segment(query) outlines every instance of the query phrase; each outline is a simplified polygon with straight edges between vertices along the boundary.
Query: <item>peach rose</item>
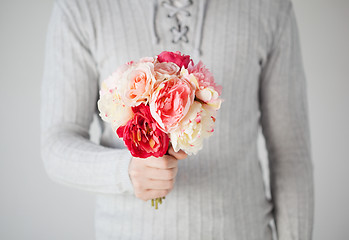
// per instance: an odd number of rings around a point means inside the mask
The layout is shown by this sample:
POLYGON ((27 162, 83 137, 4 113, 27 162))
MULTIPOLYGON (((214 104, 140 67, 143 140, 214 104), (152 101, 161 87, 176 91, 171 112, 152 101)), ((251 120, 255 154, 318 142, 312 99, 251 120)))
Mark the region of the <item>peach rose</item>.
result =
POLYGON ((154 66, 153 62, 149 61, 143 61, 129 66, 129 68, 121 74, 119 81, 121 87, 117 89, 124 103, 129 106, 137 106, 142 103, 147 104, 148 100, 149 100, 152 89, 156 81, 154 74, 155 74, 154 70, 154 66))
POLYGON ((156 121, 159 127, 165 132, 169 132, 173 129, 177 127, 179 123, 182 119, 188 112, 190 107, 194 100, 195 94, 195 87, 191 83, 184 79, 178 78, 171 78, 160 83, 156 90, 154 92, 150 101, 150 110, 153 117, 156 121))
POLYGON ((152 57, 144 57, 140 59, 139 62, 150 62, 154 63, 155 59, 152 57))

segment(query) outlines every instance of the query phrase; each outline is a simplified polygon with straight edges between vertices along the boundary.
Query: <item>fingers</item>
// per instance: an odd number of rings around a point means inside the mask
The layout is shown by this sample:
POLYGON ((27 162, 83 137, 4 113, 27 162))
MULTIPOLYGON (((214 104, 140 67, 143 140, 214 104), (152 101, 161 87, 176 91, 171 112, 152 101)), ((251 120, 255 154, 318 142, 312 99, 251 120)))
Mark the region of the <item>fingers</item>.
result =
POLYGON ((175 179, 171 179, 173 180, 164 180, 166 181, 160 180, 149 180, 149 186, 151 186, 147 189, 145 190, 172 190, 173 187, 175 182, 175 179))
MULTIPOLYGON (((144 159, 134 158, 131 160, 129 168, 129 173, 134 189, 135 195, 139 198, 146 201, 146 200, 153 199, 165 196, 172 190, 174 185, 176 176, 178 171, 177 164, 178 166, 178 161, 176 157, 169 155, 165 155, 162 157, 157 158, 153 157, 150 157, 145 160, 144 159)), ((174 155, 178 157, 180 160, 187 156, 184 152, 174 153, 172 146, 170 152, 174 155)))
POLYGON ((164 155, 163 157, 157 158, 153 157, 149 158, 145 161, 145 165, 148 167, 156 168, 161 169, 169 169, 177 167, 177 159, 173 157, 168 155, 164 155))
POLYGON ((171 145, 168 151, 169 155, 170 155, 177 159, 178 160, 182 160, 186 158, 187 156, 187 154, 182 150, 180 150, 177 152, 176 153, 171 145))
POLYGON ((175 181, 174 179, 165 181, 159 180, 150 180, 148 179, 141 184, 139 183, 134 185, 134 188, 135 196, 145 201, 156 198, 165 196, 173 189, 175 181))
POLYGON ((175 178, 177 173, 178 169, 176 166, 175 168, 169 169, 163 169, 151 168, 147 168, 147 171, 145 171, 145 177, 149 179, 158 180, 171 180, 175 178))

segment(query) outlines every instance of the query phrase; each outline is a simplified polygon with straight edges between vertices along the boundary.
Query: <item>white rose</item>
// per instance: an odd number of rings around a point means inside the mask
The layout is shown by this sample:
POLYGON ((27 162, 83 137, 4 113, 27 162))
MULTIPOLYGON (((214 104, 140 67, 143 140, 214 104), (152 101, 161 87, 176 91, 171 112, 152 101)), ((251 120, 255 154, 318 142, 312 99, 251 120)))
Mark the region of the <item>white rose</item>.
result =
POLYGON ((170 137, 173 148, 177 152, 181 149, 189 155, 195 154, 202 149, 204 139, 212 135, 214 128, 214 117, 210 113, 209 109, 205 105, 207 104, 202 104, 196 101, 194 101, 190 108, 188 113, 185 117, 180 123, 178 127, 174 131, 170 132, 170 137))
POLYGON ((97 103, 100 113, 100 117, 105 121, 111 124, 113 131, 117 131, 115 130, 122 125, 124 125, 133 117, 133 113, 131 107, 126 106, 122 101, 119 94, 117 93, 116 89, 110 89, 107 83, 103 81, 100 93, 100 98, 97 103))
POLYGON ((212 87, 205 87, 207 88, 203 88, 196 91, 196 97, 200 100, 204 102, 214 109, 217 110, 221 107, 222 99, 219 98, 219 93, 212 87))

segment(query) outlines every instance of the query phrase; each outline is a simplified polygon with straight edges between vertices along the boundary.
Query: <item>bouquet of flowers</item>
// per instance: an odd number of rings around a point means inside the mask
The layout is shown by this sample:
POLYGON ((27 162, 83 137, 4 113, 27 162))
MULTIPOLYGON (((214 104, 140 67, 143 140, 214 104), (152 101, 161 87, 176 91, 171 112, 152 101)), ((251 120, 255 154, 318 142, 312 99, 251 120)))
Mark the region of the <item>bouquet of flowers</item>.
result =
MULTIPOLYGON (((146 57, 136 61, 131 61, 118 68, 112 75, 102 82, 98 104, 101 119, 111 124, 113 130, 124 142, 133 157, 146 158, 151 156, 160 157, 167 153, 170 142, 176 152, 181 149, 189 155, 195 154, 203 147, 203 140, 213 134, 217 110, 220 108, 222 101, 219 97, 223 88, 215 84, 212 74, 201 61, 195 65, 189 55, 183 55, 179 52, 169 52, 165 51, 154 57, 146 57)), ((158 198, 155 203, 161 203, 162 199, 158 198)), ((151 203, 154 207, 154 199, 151 203)))

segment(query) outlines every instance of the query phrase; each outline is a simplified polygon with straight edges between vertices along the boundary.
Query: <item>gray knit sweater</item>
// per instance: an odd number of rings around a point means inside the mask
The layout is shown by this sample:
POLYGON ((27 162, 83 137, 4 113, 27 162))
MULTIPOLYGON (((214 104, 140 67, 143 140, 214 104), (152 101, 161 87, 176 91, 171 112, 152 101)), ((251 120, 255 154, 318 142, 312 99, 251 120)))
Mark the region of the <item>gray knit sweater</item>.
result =
POLYGON ((305 81, 297 27, 292 3, 288 0, 195 0, 191 1, 151 0, 57 0, 54 5, 47 36, 45 67, 42 86, 42 110, 41 114, 42 138, 42 157, 49 176, 56 181, 80 189, 96 192, 96 239, 224 239, 249 240, 272 239, 268 224, 274 216, 279 240, 311 239, 313 220, 313 170, 311 157, 305 81), (131 155, 108 125, 100 121, 101 130, 100 145, 90 141, 89 130, 94 115, 98 114, 97 103, 100 83, 119 66, 127 61, 157 54, 164 50, 182 52, 192 56, 195 62, 202 60, 214 74, 217 83, 223 85, 223 103, 218 115, 214 135, 205 142, 204 147, 198 154, 180 162, 175 187, 157 211, 149 204, 135 197, 128 172, 131 155), (258 129, 261 125, 265 137, 269 159, 272 200, 268 200, 265 195, 261 168, 259 162, 257 148, 258 129))

